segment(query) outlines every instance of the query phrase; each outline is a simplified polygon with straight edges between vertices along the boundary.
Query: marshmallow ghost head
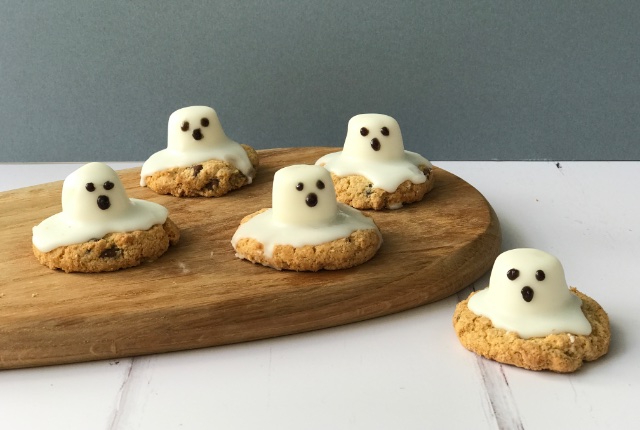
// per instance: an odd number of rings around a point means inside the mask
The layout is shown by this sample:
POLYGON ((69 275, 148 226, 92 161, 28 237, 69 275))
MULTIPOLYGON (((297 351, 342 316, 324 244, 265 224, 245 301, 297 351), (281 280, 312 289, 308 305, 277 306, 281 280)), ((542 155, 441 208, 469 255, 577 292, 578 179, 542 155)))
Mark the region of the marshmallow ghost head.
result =
POLYGON ((117 217, 128 210, 131 203, 118 176, 114 170, 103 163, 94 162, 85 165, 69 175, 64 181, 62 191, 62 208, 64 214, 74 220, 81 221, 98 221, 117 217))
POLYGON ((403 141, 399 125, 395 119, 389 116, 380 114, 362 114, 354 116, 349 122, 347 134, 343 149, 343 154, 355 158, 378 161, 384 161, 399 160, 404 157, 404 150, 403 141))
POLYGON ((566 282, 563 267, 557 258, 541 250, 525 248, 508 250, 496 258, 491 274, 489 287, 477 293, 469 299, 468 306, 474 313, 488 317, 495 327, 518 333, 521 338, 537 337, 555 333, 590 334, 591 326, 581 309, 581 300, 570 291, 566 282))
POLYGON ((274 175, 272 195, 272 207, 274 220, 288 224, 308 226, 323 225, 331 222, 337 214, 337 203, 335 189, 329 172, 324 167, 313 165, 293 165, 278 170, 274 175))
POLYGON ((574 297, 569 291, 562 265, 557 258, 541 250, 523 248, 506 251, 496 259, 491 273, 490 282, 491 295, 505 308, 515 313, 534 313, 562 307, 566 302, 574 297))
POLYGON ((217 146, 215 145, 229 140, 222 128, 215 110, 206 106, 191 106, 177 110, 170 115, 168 123, 168 148, 177 151, 182 152, 197 151, 204 148, 217 146))

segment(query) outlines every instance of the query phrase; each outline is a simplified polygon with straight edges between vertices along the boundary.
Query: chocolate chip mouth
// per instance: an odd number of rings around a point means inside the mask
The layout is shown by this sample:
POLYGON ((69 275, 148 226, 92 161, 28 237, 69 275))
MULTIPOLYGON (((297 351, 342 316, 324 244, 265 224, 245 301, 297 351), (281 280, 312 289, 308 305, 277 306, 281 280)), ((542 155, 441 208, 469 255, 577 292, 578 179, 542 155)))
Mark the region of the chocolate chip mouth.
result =
POLYGON ((200 140, 204 137, 199 127, 193 131, 192 136, 195 140, 199 141, 200 140))
POLYGON ((109 197, 104 195, 100 195, 97 199, 97 203, 98 207, 102 210, 106 210, 111 206, 109 197))
POLYGON ((311 193, 307 195, 305 199, 305 203, 310 207, 314 207, 316 206, 318 202, 318 198, 316 194, 315 193, 311 193))
POLYGON ((371 146, 374 151, 378 151, 381 149, 381 145, 379 140, 377 139, 379 138, 373 138, 371 141, 371 146))
POLYGON ((531 287, 527 286, 526 286, 522 288, 521 293, 523 299, 527 302, 531 302, 534 296, 534 291, 531 287))

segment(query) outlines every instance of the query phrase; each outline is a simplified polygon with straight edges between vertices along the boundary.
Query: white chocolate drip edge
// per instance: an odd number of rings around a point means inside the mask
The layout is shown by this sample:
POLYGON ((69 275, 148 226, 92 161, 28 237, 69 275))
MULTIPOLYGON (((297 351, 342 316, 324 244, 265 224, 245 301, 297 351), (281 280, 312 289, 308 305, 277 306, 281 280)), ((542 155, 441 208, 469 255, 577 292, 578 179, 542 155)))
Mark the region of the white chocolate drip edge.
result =
POLYGON ((105 220, 87 221, 75 220, 63 212, 58 213, 46 219, 33 228, 32 240, 35 247, 42 252, 48 252, 58 247, 82 243, 95 239, 102 239, 107 233, 126 232, 141 230, 147 230, 157 224, 162 224, 167 220, 168 210, 157 203, 131 198, 129 207, 117 217, 105 220))
POLYGON ((494 327, 503 329, 507 331, 516 333, 520 338, 525 339, 537 337, 544 337, 551 334, 569 333, 576 335, 590 335, 592 328, 581 309, 582 300, 574 295, 561 307, 551 312, 544 312, 528 315, 524 318, 497 310, 492 308, 490 300, 488 300, 487 289, 476 293, 468 302, 468 307, 477 315, 485 316, 490 319, 494 327))
POLYGON ((431 162, 417 153, 405 150, 403 159, 379 161, 371 160, 364 160, 343 154, 343 151, 327 154, 316 161, 315 165, 322 165, 328 170, 338 176, 342 177, 352 175, 359 175, 365 177, 371 181, 373 188, 379 188, 389 192, 395 192, 400 184, 407 180, 415 184, 420 184, 426 182, 427 178, 419 166, 433 167, 431 162))
POLYGON ((146 187, 146 177, 150 176, 159 171, 177 167, 188 167, 193 165, 211 160, 218 160, 226 162, 232 165, 245 175, 249 184, 253 181, 254 169, 244 148, 238 143, 230 139, 223 142, 218 142, 213 146, 205 147, 196 151, 178 151, 167 148, 152 154, 142 167, 140 185, 146 187))

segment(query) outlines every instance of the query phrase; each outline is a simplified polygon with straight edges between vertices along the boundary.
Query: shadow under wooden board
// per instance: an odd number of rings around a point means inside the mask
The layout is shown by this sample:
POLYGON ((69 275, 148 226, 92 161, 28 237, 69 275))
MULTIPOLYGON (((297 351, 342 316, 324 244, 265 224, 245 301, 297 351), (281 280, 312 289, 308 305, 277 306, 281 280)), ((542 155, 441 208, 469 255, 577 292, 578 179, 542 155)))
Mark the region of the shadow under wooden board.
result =
POLYGON ((139 167, 118 172, 130 196, 154 201, 166 206, 181 231, 180 243, 154 262, 117 272, 94 274, 68 274, 39 265, 31 251, 31 228, 45 218, 60 211, 62 181, 0 193, 0 340, 0 368, 16 368, 106 359, 197 348, 254 340, 330 327, 394 313, 441 299, 461 290, 488 271, 499 251, 501 238, 498 219, 485 198, 465 181, 442 169, 435 168, 436 186, 422 201, 397 210, 371 213, 383 234, 384 243, 373 260, 352 269, 311 273, 279 271, 235 258, 230 242, 242 216, 271 205, 272 176, 277 169, 292 164, 312 164, 321 156, 338 148, 291 148, 260 151, 261 165, 255 183, 221 198, 197 198, 183 199, 160 195, 139 186, 139 167))

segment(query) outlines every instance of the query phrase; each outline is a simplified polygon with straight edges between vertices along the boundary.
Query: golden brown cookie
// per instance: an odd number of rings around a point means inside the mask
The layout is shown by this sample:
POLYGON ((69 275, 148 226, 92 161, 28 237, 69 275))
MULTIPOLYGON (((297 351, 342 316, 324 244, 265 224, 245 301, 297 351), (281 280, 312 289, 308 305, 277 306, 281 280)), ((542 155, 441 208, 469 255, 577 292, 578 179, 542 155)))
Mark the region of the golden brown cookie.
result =
MULTIPOLYGON (((263 243, 251 238, 241 238, 236 245, 236 256, 250 261, 280 270, 311 271, 344 269, 356 266, 370 260, 380 247, 382 240, 377 230, 371 229, 354 231, 350 236, 314 246, 308 245, 296 248, 290 245, 276 245, 271 257, 265 256, 263 243)), ((243 218, 240 224, 242 224, 268 209, 263 209, 243 218)))
POLYGON ((572 287, 570 291, 582 300, 582 311, 593 329, 590 335, 554 334, 542 337, 523 339, 516 334, 493 326, 490 319, 475 314, 467 306, 469 299, 474 293, 457 305, 453 317, 454 328, 462 345, 469 350, 486 358, 532 370, 549 370, 562 373, 572 372, 580 368, 584 361, 593 361, 606 354, 608 350, 611 336, 608 315, 596 301, 572 287))
POLYGON ((435 180, 430 167, 422 165, 418 167, 423 171, 427 179, 424 183, 419 184, 415 184, 408 180, 401 183, 395 191, 391 193, 379 188, 373 188, 370 180, 363 176, 357 175, 353 175, 340 177, 331 172, 337 196, 337 200, 358 209, 372 209, 376 210, 389 209, 399 209, 402 205, 419 201, 433 188, 435 180))
POLYGON ((40 263, 52 269, 60 269, 66 272, 104 272, 117 270, 138 265, 144 262, 150 262, 156 259, 166 252, 169 246, 177 244, 180 235, 178 227, 168 217, 164 224, 156 224, 149 229, 123 233, 109 233, 100 239, 72 245, 58 247, 48 252, 41 252, 33 245, 33 251, 40 263))
POLYGON ((248 156, 253 168, 249 178, 231 164, 220 160, 209 160, 189 167, 177 167, 159 171, 145 178, 146 183, 148 187, 159 194, 170 194, 177 197, 220 197, 249 183, 253 178, 259 165, 258 153, 250 146, 241 144, 248 156))

